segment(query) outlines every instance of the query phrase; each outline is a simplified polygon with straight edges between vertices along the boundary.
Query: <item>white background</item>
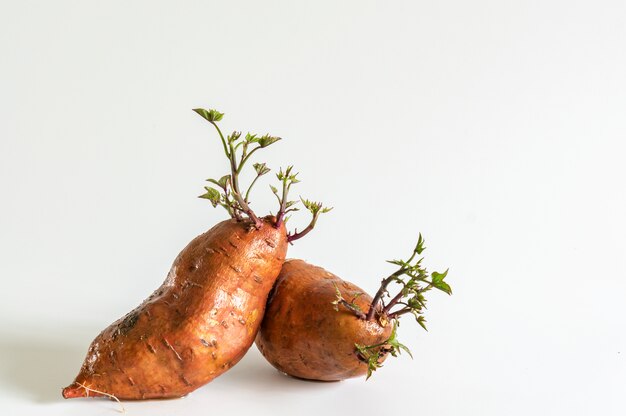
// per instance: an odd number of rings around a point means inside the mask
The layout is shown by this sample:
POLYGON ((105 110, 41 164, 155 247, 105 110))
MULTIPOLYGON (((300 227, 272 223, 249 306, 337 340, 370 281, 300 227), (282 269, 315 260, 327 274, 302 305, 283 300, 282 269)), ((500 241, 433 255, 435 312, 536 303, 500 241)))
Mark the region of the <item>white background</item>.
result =
MULTIPOLYGON (((2 1, 0 5, 0 268, 3 295, 0 304, 0 407, 6 415, 111 415, 119 407, 106 400, 62 400, 59 390, 73 380, 91 339, 104 327, 138 304, 162 282, 174 257, 189 240, 226 216, 197 198, 207 177, 224 175, 227 166, 214 130, 190 109, 209 106, 225 112, 224 129, 276 134, 286 139, 258 155, 273 168, 295 163, 302 177, 294 192, 336 207, 320 220, 318 229, 290 249, 290 255, 321 265, 373 293, 381 277, 393 270, 384 260, 407 256, 421 230, 427 241, 426 262, 432 270, 449 269, 454 296, 431 293, 427 333, 408 318, 398 333, 417 358, 390 359, 372 379, 329 383, 302 382, 280 375, 253 349, 235 369, 182 400, 125 403, 129 415, 291 414, 295 411, 322 414, 517 415, 625 415, 626 405, 625 149, 626 127, 626 5, 623 1, 246 1, 159 2, 155 1, 2 1)), ((255 208, 262 213, 274 207, 265 181, 254 194, 255 208)), ((292 223, 301 227, 309 220, 303 212, 292 223)))

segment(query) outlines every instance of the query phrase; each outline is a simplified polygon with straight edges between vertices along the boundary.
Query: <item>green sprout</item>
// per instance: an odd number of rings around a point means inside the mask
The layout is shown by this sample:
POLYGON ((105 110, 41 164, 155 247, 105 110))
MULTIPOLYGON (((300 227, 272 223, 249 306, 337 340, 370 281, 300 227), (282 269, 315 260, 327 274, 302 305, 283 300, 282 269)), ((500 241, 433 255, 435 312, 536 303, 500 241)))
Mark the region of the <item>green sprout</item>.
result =
POLYGON ((337 299, 332 303, 337 311, 340 305, 350 310, 360 319, 377 322, 384 327, 392 321, 393 329, 389 339, 381 343, 369 346, 355 344, 357 356, 368 365, 368 372, 367 379, 380 366, 386 355, 390 354, 395 357, 403 350, 412 355, 407 347, 398 342, 396 333, 400 317, 410 313, 415 317, 416 321, 423 329, 427 330, 423 313, 426 308, 425 293, 435 288, 449 295, 453 294, 449 284, 445 280, 449 271, 429 273, 426 268, 422 265, 423 257, 419 257, 425 249, 425 241, 420 233, 416 246, 408 260, 391 260, 387 262, 398 266, 397 270, 383 280, 369 307, 367 313, 355 308, 350 302, 346 302, 337 288, 337 299), (389 292, 389 287, 392 283, 399 286, 397 293, 392 297, 389 292), (385 298, 390 299, 385 302, 385 298))
MULTIPOLYGON (((267 134, 261 136, 256 134, 247 133, 243 136, 241 132, 235 131, 225 137, 217 123, 221 121, 224 114, 212 109, 208 110, 199 108, 192 110, 214 126, 220 138, 225 155, 229 161, 230 173, 218 179, 207 179, 213 186, 204 186, 205 192, 198 197, 207 200, 215 207, 220 206, 226 210, 231 218, 242 221, 245 215, 253 222, 253 226, 258 229, 262 226, 263 222, 250 207, 250 192, 260 177, 270 172, 270 168, 264 163, 254 163, 253 165, 256 175, 246 189, 241 186, 239 177, 244 167, 254 153, 271 145, 281 140, 281 138, 267 134)), ((288 196, 291 185, 298 183, 297 173, 293 173, 293 166, 289 166, 284 172, 282 168, 276 176, 281 183, 281 193, 276 187, 271 186, 272 191, 278 199, 279 207, 276 216, 275 228, 277 228, 288 219, 287 214, 299 210, 296 206, 300 201, 289 201, 288 196)), ((313 213, 313 218, 310 224, 300 233, 288 234, 288 241, 291 242, 302 237, 313 229, 320 213, 328 212, 330 208, 323 208, 321 204, 302 200, 306 208, 313 213)))

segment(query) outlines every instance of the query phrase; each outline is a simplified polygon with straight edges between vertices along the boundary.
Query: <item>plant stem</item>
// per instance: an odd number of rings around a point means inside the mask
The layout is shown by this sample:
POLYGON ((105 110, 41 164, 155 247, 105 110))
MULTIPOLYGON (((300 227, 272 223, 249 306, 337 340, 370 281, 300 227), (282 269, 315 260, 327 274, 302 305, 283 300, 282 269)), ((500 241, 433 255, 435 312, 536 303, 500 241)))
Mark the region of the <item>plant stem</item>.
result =
POLYGON ((402 299, 403 295, 402 291, 400 291, 395 297, 391 299, 387 305, 383 308, 383 312, 384 314, 388 314, 392 307, 393 307, 402 299))
POLYGON ((242 159, 237 171, 237 173, 240 173, 242 169, 246 162, 255 151, 261 148, 261 146, 258 146, 250 151, 244 158, 242 154, 242 159))
POLYGON ((342 299, 338 301, 341 304, 345 307, 353 312, 359 319, 363 319, 363 321, 366 317, 366 316, 362 311, 346 301, 347 300, 342 299))
POLYGON ((261 175, 257 174, 257 175, 253 181, 251 183, 246 192, 245 196, 245 200, 247 204, 249 200, 249 194, 253 186, 258 179, 261 175))
POLYGON ((285 213, 289 188, 290 185, 287 184, 288 178, 285 178, 283 181, 282 197, 278 213, 277 214, 276 225, 277 229, 282 223, 283 222, 285 213))
POLYGON ((301 232, 297 232, 294 234, 289 234, 286 241, 290 242, 290 243, 303 237, 311 231, 314 227, 316 222, 319 215, 320 214, 316 213, 308 226, 303 230, 301 232))
POLYGON ((243 211, 254 223, 256 228, 258 229, 262 226, 262 222, 251 209, 247 203, 242 196, 239 188, 238 175, 238 170, 237 163, 235 157, 235 152, 231 143, 229 156, 231 168, 231 187, 233 196, 239 204, 243 211))
POLYGON ((400 316, 407 313, 410 313, 413 309, 409 307, 407 307, 399 310, 388 315, 388 317, 391 321, 391 319, 396 319, 400 316))
POLYGON ((387 288, 390 283, 403 274, 406 270, 405 268, 401 268, 383 280, 380 287, 372 301, 370 308, 366 316, 366 320, 371 320, 373 319, 376 307, 381 299, 387 288))
POLYGON ((226 156, 230 158, 230 156, 226 142, 226 141, 221 131, 215 122, 211 121, 210 123, 215 127, 219 135, 223 145, 224 151, 226 155, 226 156))

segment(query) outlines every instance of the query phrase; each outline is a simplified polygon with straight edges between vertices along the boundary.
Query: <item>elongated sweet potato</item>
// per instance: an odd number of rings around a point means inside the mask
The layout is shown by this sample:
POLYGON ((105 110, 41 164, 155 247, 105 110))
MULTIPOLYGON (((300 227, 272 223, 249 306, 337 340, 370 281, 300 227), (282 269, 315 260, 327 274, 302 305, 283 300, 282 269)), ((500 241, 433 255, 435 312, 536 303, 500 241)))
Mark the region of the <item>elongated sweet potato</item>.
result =
POLYGON ((260 229, 250 229, 251 222, 223 221, 190 242, 175 260, 165 282, 141 305, 107 328, 93 341, 81 370, 74 383, 62 391, 65 398, 98 395, 87 389, 105 392, 121 399, 140 399, 180 397, 215 378, 239 361, 252 344, 262 317, 268 293, 281 268, 287 249, 287 237, 284 225, 277 230, 269 217, 260 229))
POLYGON ((422 258, 412 264, 414 258, 424 250, 421 235, 412 256, 407 261, 395 260, 390 262, 400 266, 398 270, 382 281, 380 288, 373 299, 358 287, 319 267, 311 265, 301 260, 289 260, 285 262, 273 289, 270 293, 265 315, 255 344, 267 360, 280 371, 297 378, 326 381, 333 381, 365 375, 369 378, 389 354, 395 356, 403 350, 410 354, 407 347, 397 341, 396 332, 398 319, 404 314, 412 313, 420 325, 424 327, 424 293, 435 288, 451 294, 450 286, 444 280, 447 274, 434 272, 430 274, 421 266, 422 258), (394 297, 389 296, 388 287, 392 282, 403 286, 394 297), (385 296, 391 297, 387 303, 382 300, 385 296))
POLYGON ((242 138, 241 133, 235 132, 225 138, 216 124, 224 115, 216 111, 197 109, 198 113, 217 129, 230 165, 230 174, 216 180, 207 180, 220 188, 205 187, 206 193, 199 196, 225 208, 231 217, 192 240, 177 257, 164 283, 138 307, 100 333, 92 343, 75 382, 61 391, 65 398, 104 396, 120 399, 141 399, 170 398, 183 396, 215 378, 237 363, 253 343, 263 315, 268 294, 281 269, 289 242, 295 241, 311 231, 319 215, 328 210, 319 203, 302 200, 313 216, 308 227, 299 233, 288 233, 285 226, 285 215, 294 209, 296 202, 287 200, 289 187, 298 180, 290 167, 276 175, 282 184, 281 196, 274 187, 279 203, 276 216, 258 217, 249 206, 250 190, 259 177, 270 171, 264 164, 253 164, 257 175, 244 193, 241 189, 238 178, 242 168, 253 152, 277 142, 279 138, 267 135, 259 137, 249 134, 242 138))

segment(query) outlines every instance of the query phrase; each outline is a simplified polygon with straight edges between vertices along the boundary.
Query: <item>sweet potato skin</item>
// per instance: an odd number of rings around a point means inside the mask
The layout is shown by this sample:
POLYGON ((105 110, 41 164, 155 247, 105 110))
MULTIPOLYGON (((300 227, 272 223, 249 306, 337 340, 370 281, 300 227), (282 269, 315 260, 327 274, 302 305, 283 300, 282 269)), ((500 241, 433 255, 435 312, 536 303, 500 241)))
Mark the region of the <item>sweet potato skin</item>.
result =
POLYGON ((100 394, 86 391, 81 385, 113 395, 120 399, 145 399, 181 397, 212 380, 237 363, 253 343, 263 315, 268 294, 281 268, 287 249, 286 231, 284 225, 277 229, 273 226, 274 219, 267 217, 261 229, 253 229, 251 222, 223 221, 190 242, 177 257, 164 283, 138 307, 100 333, 90 346, 85 361, 74 383, 62 390, 65 398, 95 396, 100 394))
POLYGON ((336 312, 331 303, 337 299, 335 286, 346 300, 351 301, 356 293, 362 293, 354 302, 365 313, 373 299, 357 286, 340 278, 320 267, 311 265, 301 260, 288 260, 284 264, 273 289, 269 296, 265 315, 255 342, 258 348, 267 360, 280 371, 298 378, 325 381, 333 381, 362 376, 367 373, 367 365, 357 357, 355 344, 372 345, 381 343, 388 339, 392 330, 391 325, 382 326, 376 321, 367 321, 359 318, 351 311, 341 305, 336 312))

